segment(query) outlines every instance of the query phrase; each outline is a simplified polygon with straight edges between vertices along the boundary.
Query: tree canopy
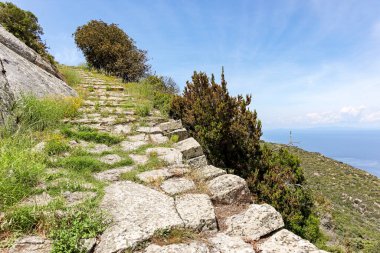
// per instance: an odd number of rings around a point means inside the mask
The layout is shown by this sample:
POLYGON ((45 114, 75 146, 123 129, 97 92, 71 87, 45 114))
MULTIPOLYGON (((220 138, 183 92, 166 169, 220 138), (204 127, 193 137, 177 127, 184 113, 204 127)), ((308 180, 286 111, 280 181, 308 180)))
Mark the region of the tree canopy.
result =
POLYGON ((74 34, 75 41, 79 49, 81 49, 90 67, 121 77, 125 81, 136 81, 147 74, 150 68, 150 67, 147 63, 146 51, 137 48, 133 39, 131 38, 115 24, 108 24, 100 20, 91 20, 86 24, 77 28, 74 34))

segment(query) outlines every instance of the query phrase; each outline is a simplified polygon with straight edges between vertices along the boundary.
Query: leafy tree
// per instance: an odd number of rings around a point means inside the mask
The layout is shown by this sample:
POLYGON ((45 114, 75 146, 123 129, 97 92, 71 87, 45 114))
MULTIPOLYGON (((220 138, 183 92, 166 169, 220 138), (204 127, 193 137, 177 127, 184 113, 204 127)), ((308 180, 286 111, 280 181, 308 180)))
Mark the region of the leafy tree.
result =
POLYGON ((222 72, 221 79, 221 85, 216 84, 214 76, 209 79, 205 73, 201 73, 193 72, 192 81, 187 83, 182 97, 178 96, 174 99, 172 105, 171 116, 175 118, 181 118, 184 125, 189 131, 192 136, 200 142, 208 158, 212 164, 220 167, 233 169, 234 173, 243 177, 247 177, 250 173, 251 168, 257 166, 260 153, 261 122, 257 119, 257 115, 256 111, 250 111, 248 107, 251 102, 251 95, 244 98, 240 95, 236 97, 230 96, 227 89, 227 84, 224 78, 224 72, 222 72))
POLYGON ((13 3, 7 2, 4 3, 0 2, 0 23, 4 28, 26 44, 26 45, 34 50, 42 56, 49 61, 54 64, 54 58, 47 52, 47 48, 46 44, 42 41, 41 37, 44 33, 42 28, 38 22, 38 19, 32 12, 23 10, 19 8, 15 5, 13 3))
POLYGON ((136 81, 145 75, 149 71, 150 67, 147 63, 146 51, 141 50, 137 48, 134 41, 122 30, 115 24, 108 24, 99 20, 92 20, 85 25, 78 27, 74 35, 76 44, 82 51, 90 67, 121 77, 125 81, 136 81))

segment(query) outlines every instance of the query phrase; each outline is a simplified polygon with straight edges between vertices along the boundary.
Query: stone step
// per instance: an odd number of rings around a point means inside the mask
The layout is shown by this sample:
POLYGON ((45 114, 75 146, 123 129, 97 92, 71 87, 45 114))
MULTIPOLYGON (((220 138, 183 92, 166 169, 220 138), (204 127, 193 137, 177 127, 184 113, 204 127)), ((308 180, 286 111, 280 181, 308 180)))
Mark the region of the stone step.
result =
POLYGON ((87 96, 86 99, 89 100, 94 101, 92 100, 105 101, 129 101, 131 100, 130 97, 127 96, 123 97, 107 96, 103 95, 99 96, 97 96, 89 95, 91 96, 87 96))
POLYGON ((122 86, 116 86, 100 85, 92 85, 84 84, 86 85, 81 85, 82 87, 87 88, 91 88, 100 90, 115 91, 124 91, 124 87, 122 86))
POLYGON ((97 105, 101 106, 114 107, 121 107, 124 103, 120 101, 98 101, 86 100, 83 102, 83 106, 91 106, 93 107, 97 105))
POLYGON ((247 183, 244 179, 235 175, 230 174, 227 174, 216 177, 207 183, 207 188, 211 196, 211 198, 214 202, 224 204, 230 204, 235 203, 247 197, 250 193, 247 183))
POLYGON ((174 144, 173 147, 177 149, 183 154, 183 158, 185 159, 189 159, 198 157, 203 155, 203 151, 202 148, 198 142, 193 138, 189 138, 174 144))
POLYGON ((93 106, 88 106, 86 107, 81 107, 79 110, 79 112, 86 113, 101 113, 99 114, 105 113, 117 115, 134 115, 134 112, 120 107, 101 107, 97 109, 93 106))

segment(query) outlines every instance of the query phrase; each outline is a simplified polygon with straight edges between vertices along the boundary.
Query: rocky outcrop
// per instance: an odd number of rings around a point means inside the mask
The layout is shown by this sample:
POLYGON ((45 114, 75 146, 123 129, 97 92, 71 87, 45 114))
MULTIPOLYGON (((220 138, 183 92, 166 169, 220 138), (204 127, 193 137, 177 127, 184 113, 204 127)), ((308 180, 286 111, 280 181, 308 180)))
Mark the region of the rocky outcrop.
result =
POLYGON ((45 61, 34 51, 28 47, 14 36, 8 32, 0 25, 0 111, 0 123, 4 122, 5 115, 7 115, 12 105, 16 99, 20 98, 22 94, 28 94, 40 97, 51 95, 76 96, 77 94, 73 89, 60 79, 56 77, 57 73, 51 65, 45 61))

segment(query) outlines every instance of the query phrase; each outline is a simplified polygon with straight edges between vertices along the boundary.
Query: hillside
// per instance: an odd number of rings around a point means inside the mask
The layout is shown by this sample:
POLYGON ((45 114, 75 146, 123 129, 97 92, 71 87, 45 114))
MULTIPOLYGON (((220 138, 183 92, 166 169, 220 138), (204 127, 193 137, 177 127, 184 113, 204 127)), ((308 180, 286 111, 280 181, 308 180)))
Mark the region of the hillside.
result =
POLYGON ((341 245, 344 250, 348 252, 376 252, 380 247, 380 179, 366 172, 343 163, 326 157, 318 153, 308 152, 296 147, 271 143, 270 145, 276 148, 285 147, 300 158, 308 184, 316 199, 319 209, 323 229, 330 238, 329 244, 334 245, 341 245))

